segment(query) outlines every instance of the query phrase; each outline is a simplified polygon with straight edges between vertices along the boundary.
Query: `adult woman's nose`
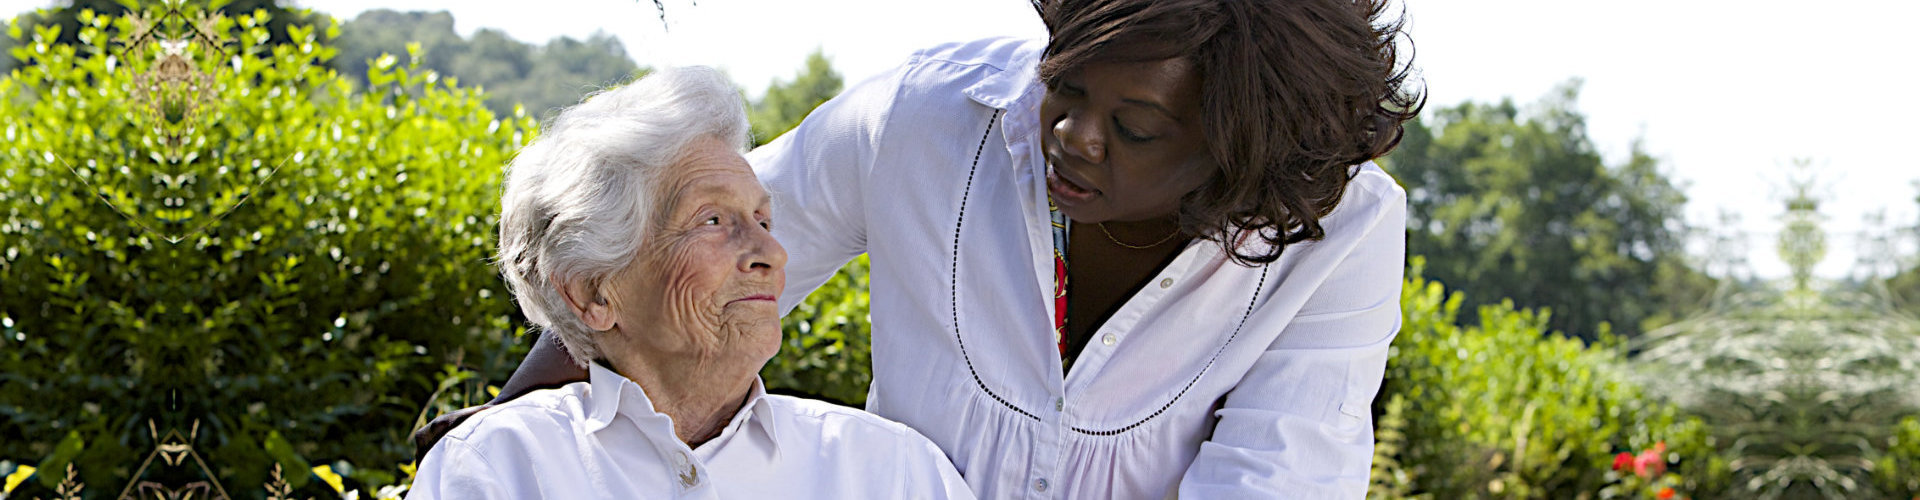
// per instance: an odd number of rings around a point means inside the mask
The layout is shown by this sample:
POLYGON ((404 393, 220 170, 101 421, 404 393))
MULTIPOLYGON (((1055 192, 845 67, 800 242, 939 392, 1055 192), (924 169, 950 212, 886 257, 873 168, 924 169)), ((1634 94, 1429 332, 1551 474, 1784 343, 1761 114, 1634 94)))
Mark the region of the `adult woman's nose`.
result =
POLYGON ((1090 163, 1104 163, 1104 138, 1100 133, 1099 128, 1093 121, 1079 117, 1077 112, 1068 112, 1066 116, 1054 123, 1053 132, 1068 153, 1090 163))

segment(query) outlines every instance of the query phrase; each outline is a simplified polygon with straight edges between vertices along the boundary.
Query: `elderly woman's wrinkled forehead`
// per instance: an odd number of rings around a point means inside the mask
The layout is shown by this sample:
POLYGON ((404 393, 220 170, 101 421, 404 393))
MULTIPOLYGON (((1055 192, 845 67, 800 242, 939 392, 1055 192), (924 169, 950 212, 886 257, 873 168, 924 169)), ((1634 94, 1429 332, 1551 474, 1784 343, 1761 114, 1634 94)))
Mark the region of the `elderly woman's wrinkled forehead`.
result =
MULTIPOLYGON (((714 137, 700 137, 690 142, 669 168, 662 172, 661 189, 664 216, 675 218, 703 206, 717 204, 742 207, 763 211, 771 211, 771 195, 736 147, 714 137)), ((672 220, 662 220, 663 224, 671 224, 672 220)))

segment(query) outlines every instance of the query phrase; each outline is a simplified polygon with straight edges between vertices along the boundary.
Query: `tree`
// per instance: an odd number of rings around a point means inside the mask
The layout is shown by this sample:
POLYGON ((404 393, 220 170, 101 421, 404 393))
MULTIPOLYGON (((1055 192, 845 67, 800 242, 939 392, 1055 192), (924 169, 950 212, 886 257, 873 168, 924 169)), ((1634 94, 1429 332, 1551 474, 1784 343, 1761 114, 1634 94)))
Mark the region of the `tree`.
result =
POLYGON ((0 36, 0 75, 7 75, 16 64, 16 59, 11 53, 11 49, 16 43, 13 36, 0 36))
POLYGON ((1631 334, 1653 324, 1667 322, 1704 303, 1711 281, 1687 265, 1683 255, 1686 228, 1681 219, 1685 195, 1660 172, 1659 163, 1635 144, 1625 164, 1605 166, 1586 133, 1584 116, 1575 110, 1579 81, 1561 86, 1524 114, 1510 100, 1495 104, 1464 103, 1408 124, 1402 145, 1383 162, 1409 193, 1408 253, 1426 256, 1428 276, 1466 294, 1475 305, 1496 303, 1507 296, 1523 307, 1550 309, 1552 328, 1591 340, 1609 328, 1631 334))
POLYGON ((409 43, 418 44, 422 66, 448 75, 461 76, 451 71, 451 62, 465 50, 467 44, 454 31, 454 18, 447 11, 429 12, 401 12, 385 9, 366 10, 340 25, 341 38, 335 42, 339 54, 332 61, 332 66, 345 75, 364 81, 370 63, 383 54, 405 54, 409 43))
POLYGON ((417 44, 423 56, 420 66, 460 80, 461 85, 483 89, 487 94, 486 105, 497 114, 508 114, 519 104, 537 118, 580 101, 587 93, 624 81, 642 72, 616 37, 598 32, 581 41, 568 37, 555 38, 544 45, 533 45, 512 39, 500 30, 478 29, 471 39, 461 37, 454 31, 454 19, 449 12, 399 12, 379 8, 363 12, 341 26, 340 56, 334 60, 335 67, 351 78, 365 82, 367 62, 384 53, 404 53, 410 44, 417 44))
MULTIPOLYGON (((1920 311, 1920 253, 1914 255, 1895 256, 1895 263, 1905 269, 1890 278, 1886 283, 1890 294, 1896 305, 1911 311, 1920 311)), ((1920 252, 1920 217, 1916 217, 1915 225, 1898 230, 1903 234, 1895 238, 1904 238, 1920 252)), ((1920 181, 1915 181, 1915 187, 1920 190, 1920 181)), ((1915 198, 1916 203, 1920 205, 1920 198, 1915 198)))
POLYGON ((770 141, 794 127, 814 109, 843 90, 843 79, 831 66, 830 62, 818 47, 806 60, 804 69, 790 82, 777 81, 769 85, 761 100, 753 106, 750 116, 756 146, 770 141))
POLYGON ((1648 332, 1634 342, 1636 373, 1665 398, 1712 425, 1707 431, 1721 443, 1716 452, 1728 466, 1731 482, 1713 496, 1731 498, 1913 498, 1920 488, 1917 447, 1900 445, 1920 411, 1920 397, 1913 390, 1920 377, 1920 319, 1894 305, 1868 281, 1821 279, 1812 270, 1827 257, 1827 240, 1810 162, 1799 161, 1775 249, 1792 270, 1789 278, 1749 284, 1717 295, 1706 312, 1648 332))
MULTIPOLYGON (((643 72, 631 59, 617 38, 602 32, 596 32, 583 41, 560 36, 533 51, 531 68, 519 81, 501 87, 501 98, 518 99, 536 118, 544 118, 564 107, 579 103, 584 96, 605 87, 621 83, 643 72)), ((452 71, 464 71, 468 68, 451 68, 452 71)), ((485 87, 487 82, 476 82, 485 87)))

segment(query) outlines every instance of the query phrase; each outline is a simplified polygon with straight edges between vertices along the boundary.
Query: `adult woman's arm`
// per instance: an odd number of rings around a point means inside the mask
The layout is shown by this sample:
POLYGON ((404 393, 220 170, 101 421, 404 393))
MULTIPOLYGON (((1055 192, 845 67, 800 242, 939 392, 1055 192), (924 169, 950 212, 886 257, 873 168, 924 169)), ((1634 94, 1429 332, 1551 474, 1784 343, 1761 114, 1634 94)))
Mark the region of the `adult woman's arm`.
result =
POLYGON ((900 70, 862 81, 816 108, 793 129, 745 156, 773 197, 773 234, 787 252, 786 287, 779 301, 783 316, 849 261, 867 250, 867 202, 874 188, 868 182, 900 84, 900 70))
POLYGON ((1177 493, 1180 498, 1364 498, 1366 492, 1373 450, 1371 403, 1381 383, 1390 343, 1400 328, 1399 299, 1403 282, 1405 195, 1384 173, 1374 169, 1357 177, 1341 208, 1325 221, 1328 238, 1300 251, 1313 251, 1285 271, 1285 280, 1318 280, 1304 301, 1275 296, 1249 322, 1249 327, 1280 328, 1282 333, 1262 353, 1215 414, 1218 419, 1213 433, 1183 477, 1177 493))

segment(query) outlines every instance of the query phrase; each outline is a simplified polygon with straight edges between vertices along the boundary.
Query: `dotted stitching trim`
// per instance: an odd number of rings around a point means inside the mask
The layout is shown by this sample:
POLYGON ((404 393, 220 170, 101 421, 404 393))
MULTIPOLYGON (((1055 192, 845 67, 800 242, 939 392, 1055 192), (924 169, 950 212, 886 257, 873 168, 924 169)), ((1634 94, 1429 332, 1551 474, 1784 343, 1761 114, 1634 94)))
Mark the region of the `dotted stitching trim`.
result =
POLYGON ((960 321, 957 310, 958 253, 962 226, 964 221, 966 204, 970 194, 973 179, 986 142, 990 137, 993 126, 1002 111, 996 110, 990 119, 976 152, 960 205, 959 216, 956 221, 953 251, 952 272, 950 279, 950 294, 956 341, 972 376, 978 387, 997 402, 1018 413, 1036 421, 1040 421, 1038 417, 1013 405, 989 389, 979 377, 966 352, 963 338, 960 333, 960 321))
POLYGON ((1075 427, 1071 430, 1084 434, 1099 436, 1113 436, 1129 431, 1155 418, 1163 413, 1184 396, 1187 392, 1211 367, 1228 346, 1235 340, 1253 310, 1268 274, 1269 267, 1263 266, 1262 275, 1247 308, 1235 330, 1230 336, 1228 340, 1222 344, 1215 354, 1195 377, 1189 381, 1178 394, 1161 408, 1142 420, 1118 429, 1101 431, 1091 430, 1075 427))

